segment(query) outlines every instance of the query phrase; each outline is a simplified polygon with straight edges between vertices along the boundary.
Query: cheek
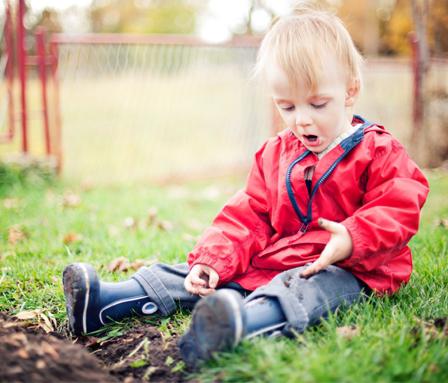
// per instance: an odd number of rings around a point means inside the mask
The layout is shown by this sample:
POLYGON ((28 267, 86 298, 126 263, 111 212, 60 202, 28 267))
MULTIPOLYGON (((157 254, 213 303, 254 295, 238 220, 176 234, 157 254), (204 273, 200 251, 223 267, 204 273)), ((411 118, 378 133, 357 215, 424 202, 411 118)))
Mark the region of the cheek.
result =
POLYGON ((285 124, 289 127, 291 127, 295 126, 294 115, 293 113, 288 113, 282 110, 278 109, 277 109, 280 116, 285 124))

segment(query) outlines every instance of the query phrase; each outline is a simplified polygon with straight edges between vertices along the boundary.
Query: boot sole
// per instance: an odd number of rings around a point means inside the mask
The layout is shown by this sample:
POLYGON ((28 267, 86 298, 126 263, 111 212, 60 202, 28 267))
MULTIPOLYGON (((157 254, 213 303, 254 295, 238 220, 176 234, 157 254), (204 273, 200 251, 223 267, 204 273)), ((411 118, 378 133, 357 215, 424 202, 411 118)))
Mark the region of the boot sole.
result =
POLYGON ((214 352, 223 351, 230 349, 237 345, 243 336, 244 330, 244 326, 242 302, 242 298, 239 293, 227 289, 223 289, 210 296, 199 301, 194 310, 190 328, 184 336, 180 339, 179 346, 181 355, 188 367, 195 368, 202 361, 210 359, 214 352))
POLYGON ((88 333, 87 322, 87 318, 89 306, 91 300, 91 296, 94 290, 98 290, 99 281, 96 272, 91 265, 82 263, 76 263, 66 267, 63 273, 63 282, 66 307, 70 331, 76 335, 80 335, 88 333))

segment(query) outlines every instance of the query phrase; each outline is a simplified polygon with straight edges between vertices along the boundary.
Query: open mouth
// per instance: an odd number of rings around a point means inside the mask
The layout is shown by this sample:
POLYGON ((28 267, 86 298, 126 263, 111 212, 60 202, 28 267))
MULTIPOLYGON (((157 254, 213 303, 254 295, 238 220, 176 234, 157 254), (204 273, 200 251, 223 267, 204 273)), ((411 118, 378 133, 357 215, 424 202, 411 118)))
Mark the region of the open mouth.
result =
POLYGON ((312 142, 316 142, 318 138, 318 136, 314 135, 304 135, 304 137, 305 137, 307 141, 312 142))
POLYGON ((303 135, 303 143, 308 147, 317 147, 321 145, 321 139, 316 135, 303 135))

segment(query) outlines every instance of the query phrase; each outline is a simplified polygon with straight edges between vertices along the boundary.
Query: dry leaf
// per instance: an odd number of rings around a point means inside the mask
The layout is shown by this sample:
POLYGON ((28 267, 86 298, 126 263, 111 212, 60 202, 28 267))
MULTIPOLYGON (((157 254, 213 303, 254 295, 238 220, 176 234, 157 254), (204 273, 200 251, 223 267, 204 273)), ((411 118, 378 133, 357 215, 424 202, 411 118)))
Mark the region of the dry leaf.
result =
POLYGON ((82 235, 75 233, 71 232, 73 233, 68 233, 64 236, 63 241, 64 244, 67 245, 75 242, 79 242, 83 239, 82 235))
POLYGON ((422 326, 424 335, 430 339, 437 339, 441 337, 448 337, 448 318, 439 318, 428 320, 417 319, 417 323, 422 326))
POLYGON ((67 192, 63 197, 63 206, 66 207, 77 207, 80 205, 81 201, 81 200, 80 196, 74 193, 70 192, 67 192))
POLYGON ((125 271, 128 270, 129 266, 129 262, 127 258, 123 257, 119 257, 111 262, 107 267, 107 271, 108 270, 111 272, 121 271, 125 271))
POLYGON ((443 219, 439 219, 436 221, 436 225, 446 229, 448 229, 448 219, 446 218, 441 218, 443 219))
POLYGON ((15 315, 13 316, 20 320, 27 320, 38 319, 42 311, 42 309, 35 309, 33 310, 28 310, 22 311, 15 315))
POLYGON ((39 320, 40 319, 39 327, 40 327, 47 333, 54 331, 53 323, 50 320, 48 316, 41 312, 39 320))
POLYGON ((18 208, 19 204, 19 200, 16 198, 7 198, 3 200, 3 205, 5 209, 13 209, 18 208))
POLYGON ((37 321, 37 326, 43 329, 47 333, 54 331, 57 326, 56 320, 50 312, 44 313, 44 309, 36 309, 30 310, 22 311, 15 315, 16 318, 22 321, 37 321))
POLYGON ((24 233, 19 225, 15 225, 11 227, 10 227, 8 231, 8 242, 13 245, 17 244, 17 243, 26 239, 26 234, 24 233))
POLYGON ((107 267, 107 270, 111 272, 125 272, 131 270, 137 271, 139 269, 144 266, 149 266, 157 262, 157 260, 151 259, 147 260, 143 260, 139 259, 132 262, 130 262, 127 258, 123 257, 119 257, 111 262, 107 267))
POLYGON ((147 216, 146 224, 149 226, 150 226, 156 223, 158 213, 158 209, 156 207, 152 207, 148 209, 147 216))
POLYGON ((134 261, 129 265, 129 269, 136 271, 142 267, 145 266, 145 262, 146 261, 139 259, 134 261))
POLYGON ((351 325, 353 326, 346 326, 338 327, 336 330, 337 335, 349 340, 356 336, 358 336, 360 332, 359 328, 357 326, 351 325))
POLYGON ((36 368, 38 369, 42 369, 46 368, 46 363, 42 360, 38 360, 36 363, 36 368))
POLYGON ((169 231, 173 230, 174 226, 174 225, 169 221, 164 220, 166 221, 161 221, 157 223, 157 227, 161 230, 165 231, 169 231))

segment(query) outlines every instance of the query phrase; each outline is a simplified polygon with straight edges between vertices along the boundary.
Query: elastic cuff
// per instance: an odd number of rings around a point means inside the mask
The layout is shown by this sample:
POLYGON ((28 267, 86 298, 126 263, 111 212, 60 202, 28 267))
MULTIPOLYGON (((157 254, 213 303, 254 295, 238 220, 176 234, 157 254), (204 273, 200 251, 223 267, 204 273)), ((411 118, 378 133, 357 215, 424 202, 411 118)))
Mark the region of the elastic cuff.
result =
POLYGON ((172 314, 176 309, 176 304, 174 300, 169 293, 167 289, 156 275, 150 268, 146 267, 142 267, 131 277, 138 282, 145 291, 148 296, 157 304, 162 315, 166 316, 172 314))

